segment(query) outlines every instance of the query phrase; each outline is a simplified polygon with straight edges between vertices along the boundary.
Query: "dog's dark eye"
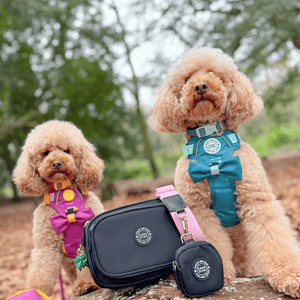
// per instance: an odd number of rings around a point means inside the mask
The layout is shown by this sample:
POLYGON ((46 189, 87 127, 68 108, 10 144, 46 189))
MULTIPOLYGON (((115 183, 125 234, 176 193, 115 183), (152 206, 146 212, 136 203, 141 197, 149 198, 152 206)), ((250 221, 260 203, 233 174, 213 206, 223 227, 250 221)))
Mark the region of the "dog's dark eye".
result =
POLYGON ((69 153, 71 151, 68 149, 63 151, 66 153, 69 153))
POLYGON ((185 79, 185 83, 191 78, 189 77, 185 79))
POLYGON ((51 152, 47 150, 47 151, 44 152, 43 155, 46 156, 51 152))

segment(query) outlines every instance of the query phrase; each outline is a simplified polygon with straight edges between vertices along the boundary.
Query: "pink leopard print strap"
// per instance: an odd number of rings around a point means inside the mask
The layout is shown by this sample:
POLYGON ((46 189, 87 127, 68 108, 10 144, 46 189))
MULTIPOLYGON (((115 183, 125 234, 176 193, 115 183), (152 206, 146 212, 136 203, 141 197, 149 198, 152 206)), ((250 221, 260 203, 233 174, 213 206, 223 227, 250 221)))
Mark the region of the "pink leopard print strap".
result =
POLYGON ((153 194, 153 198, 159 198, 164 204, 169 211, 176 226, 178 230, 181 235, 181 238, 183 242, 189 239, 193 238, 197 241, 207 241, 200 227, 193 214, 189 208, 184 202, 180 196, 175 190, 173 185, 170 185, 162 187, 156 189, 153 194), (183 238, 186 237, 186 239, 183 238))

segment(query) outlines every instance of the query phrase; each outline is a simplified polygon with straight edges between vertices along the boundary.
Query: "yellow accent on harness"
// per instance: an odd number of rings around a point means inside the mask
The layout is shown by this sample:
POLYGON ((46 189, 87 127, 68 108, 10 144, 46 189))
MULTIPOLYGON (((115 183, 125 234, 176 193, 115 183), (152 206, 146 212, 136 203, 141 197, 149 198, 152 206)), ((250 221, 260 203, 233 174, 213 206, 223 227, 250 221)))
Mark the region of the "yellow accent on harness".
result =
MULTIPOLYGON (((42 299, 47 300, 51 300, 47 295, 42 292, 38 290, 34 290, 36 291, 38 295, 42 297, 42 299)), ((31 291, 29 290, 25 290, 23 291, 19 291, 10 297, 12 297, 17 296, 22 294, 28 291, 31 291)))
POLYGON ((71 223, 76 222, 75 215, 76 214, 70 214, 68 215, 67 215, 69 223, 71 223))
POLYGON ((71 184, 70 180, 66 181, 61 183, 62 187, 62 189, 66 188, 67 186, 71 185, 71 184))
POLYGON ((68 255, 68 254, 65 248, 65 246, 63 243, 62 247, 62 251, 67 257, 68 255))
POLYGON ((53 183, 55 190, 60 190, 65 188, 71 185, 71 184, 70 180, 65 181, 60 183, 53 183), (62 185, 60 186, 62 187, 58 187, 58 184, 62 185))
POLYGON ((69 190, 65 190, 63 193, 63 196, 64 200, 68 201, 72 201, 75 197, 75 194, 72 190, 68 189, 69 190))
POLYGON ((44 201, 47 205, 50 204, 50 195, 47 193, 45 193, 44 196, 44 201))

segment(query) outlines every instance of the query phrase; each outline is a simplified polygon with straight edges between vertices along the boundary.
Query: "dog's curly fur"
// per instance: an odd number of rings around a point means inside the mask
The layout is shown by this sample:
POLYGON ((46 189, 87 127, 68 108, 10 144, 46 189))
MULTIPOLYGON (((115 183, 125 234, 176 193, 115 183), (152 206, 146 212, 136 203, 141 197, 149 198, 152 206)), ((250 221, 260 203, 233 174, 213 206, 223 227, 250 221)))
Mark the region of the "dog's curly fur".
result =
MULTIPOLYGON (((239 156, 242 167, 243 181, 236 181, 236 188, 238 211, 238 215, 242 220, 240 224, 232 227, 222 227, 213 210, 210 209, 211 195, 207 179, 194 184, 188 172, 188 168, 190 160, 184 156, 178 161, 175 173, 175 187, 192 210, 207 239, 217 248, 223 260, 225 282, 229 282, 237 276, 249 276, 261 273, 275 290, 296 297, 300 297, 300 252, 281 203, 275 198, 257 153, 246 142, 240 142, 240 149, 235 150, 233 156, 239 156)), ((259 113, 263 107, 263 103, 260 97, 256 95, 249 80, 245 75, 238 71, 232 59, 219 49, 203 48, 193 48, 181 56, 170 67, 166 79, 154 106, 153 113, 150 119, 150 124, 153 129, 160 132, 185 132, 186 139, 191 138, 187 133, 187 129, 218 121, 226 121, 221 131, 228 128, 238 133, 238 125, 246 122, 259 113), (207 91, 202 97, 195 92, 195 85, 203 81, 207 87, 207 91)))
MULTIPOLYGON (((92 189, 100 182, 104 166, 104 162, 96 156, 94 147, 85 139, 82 133, 76 126, 69 122, 53 120, 39 125, 31 131, 26 140, 13 174, 13 179, 20 191, 29 196, 39 196, 49 191, 54 182, 61 182, 70 180, 73 186, 83 191, 92 189), (54 161, 61 161, 63 165, 59 172, 55 171, 51 166, 54 161)), ((74 259, 66 257, 61 250, 63 243, 63 234, 57 235, 53 229, 49 219, 49 217, 57 214, 56 210, 48 206, 43 202, 34 210, 33 227, 33 239, 34 249, 32 250, 31 257, 32 262, 29 266, 25 289, 36 289, 45 293, 50 296, 62 267, 64 268, 74 286, 73 285, 74 295, 82 294, 90 290, 98 289, 89 272, 88 268, 84 268, 77 276, 74 259)), ((102 213, 104 210, 99 198, 90 191, 88 197, 85 203, 85 207, 91 207, 95 215, 102 213)))

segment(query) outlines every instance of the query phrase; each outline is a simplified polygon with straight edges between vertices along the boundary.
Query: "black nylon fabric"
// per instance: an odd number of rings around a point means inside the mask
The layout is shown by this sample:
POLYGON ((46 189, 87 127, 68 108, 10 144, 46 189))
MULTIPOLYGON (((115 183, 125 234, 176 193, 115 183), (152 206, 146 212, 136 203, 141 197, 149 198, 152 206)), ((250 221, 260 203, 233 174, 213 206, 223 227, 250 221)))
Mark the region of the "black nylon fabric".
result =
POLYGON ((99 287, 116 288, 139 285, 148 281, 152 281, 161 277, 172 273, 172 263, 174 259, 176 250, 182 245, 180 241, 180 235, 167 209, 158 198, 138 203, 125 206, 105 212, 93 218, 87 225, 84 230, 82 242, 87 260, 87 264, 90 268, 93 279, 99 287))
POLYGON ((209 295, 217 291, 223 287, 223 266, 221 257, 213 245, 207 242, 201 241, 193 241, 195 242, 190 242, 184 245, 177 250, 175 256, 176 266, 176 270, 173 269, 178 288, 188 297, 193 298, 209 295))

